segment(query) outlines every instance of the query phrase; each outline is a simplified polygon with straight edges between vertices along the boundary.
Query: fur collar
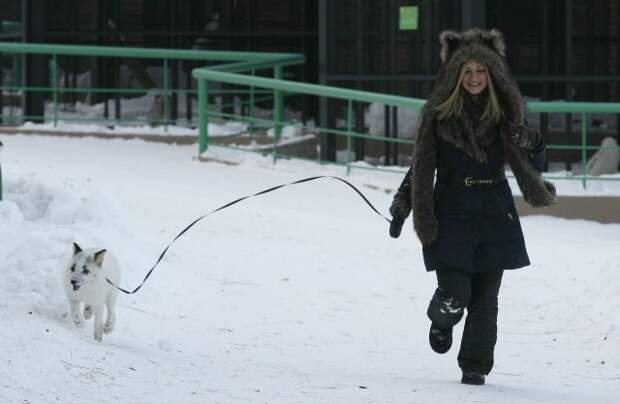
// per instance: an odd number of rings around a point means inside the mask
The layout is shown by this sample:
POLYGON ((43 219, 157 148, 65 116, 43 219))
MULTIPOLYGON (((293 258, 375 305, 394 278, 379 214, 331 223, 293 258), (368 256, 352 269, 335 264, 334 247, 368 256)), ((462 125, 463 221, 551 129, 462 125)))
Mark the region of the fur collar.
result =
POLYGON ((488 90, 475 97, 464 91, 463 102, 463 110, 460 116, 437 122, 437 136, 450 143, 462 150, 470 157, 482 163, 487 162, 487 157, 484 149, 494 141, 498 131, 498 125, 487 118, 483 119, 482 118, 488 99, 488 90))

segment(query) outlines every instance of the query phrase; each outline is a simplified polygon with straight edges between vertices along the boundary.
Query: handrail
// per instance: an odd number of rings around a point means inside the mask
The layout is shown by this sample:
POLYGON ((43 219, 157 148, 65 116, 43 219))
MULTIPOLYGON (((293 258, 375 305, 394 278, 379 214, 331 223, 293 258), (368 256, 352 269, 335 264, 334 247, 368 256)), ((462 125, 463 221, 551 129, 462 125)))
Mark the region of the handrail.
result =
POLYGON ((233 73, 255 70, 259 70, 277 66, 286 66, 303 63, 305 62, 305 57, 302 55, 289 55, 281 57, 276 57, 267 60, 245 61, 234 63, 223 64, 210 67, 209 70, 233 73))
POLYGON ((549 102, 533 101, 527 103, 529 112, 544 113, 620 113, 620 103, 582 102, 549 102))
POLYGON ((197 68, 192 71, 193 78, 211 80, 229 83, 240 84, 259 87, 306 94, 343 99, 351 99, 356 101, 371 102, 380 102, 386 104, 408 108, 421 109, 427 100, 370 92, 344 88, 288 81, 223 72, 215 71, 210 68, 197 68))
POLYGON ((160 59, 164 58, 173 59, 205 60, 220 61, 268 61, 285 57, 298 58, 304 56, 297 54, 267 53, 259 52, 233 51, 193 50, 183 50, 159 48, 148 48, 126 47, 70 45, 11 42, 0 42, 0 52, 9 53, 47 54, 66 55, 91 56, 113 57, 146 58, 160 59))

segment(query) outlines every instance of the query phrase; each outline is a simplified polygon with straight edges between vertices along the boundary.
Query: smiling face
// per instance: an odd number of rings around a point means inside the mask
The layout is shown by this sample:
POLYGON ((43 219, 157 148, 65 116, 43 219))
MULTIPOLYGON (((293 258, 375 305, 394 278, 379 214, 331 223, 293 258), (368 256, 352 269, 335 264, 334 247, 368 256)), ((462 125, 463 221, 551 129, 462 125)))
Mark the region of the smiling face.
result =
POLYGON ((463 72, 462 87, 469 93, 476 96, 486 89, 488 83, 487 70, 484 65, 476 61, 470 60, 463 65, 463 72))

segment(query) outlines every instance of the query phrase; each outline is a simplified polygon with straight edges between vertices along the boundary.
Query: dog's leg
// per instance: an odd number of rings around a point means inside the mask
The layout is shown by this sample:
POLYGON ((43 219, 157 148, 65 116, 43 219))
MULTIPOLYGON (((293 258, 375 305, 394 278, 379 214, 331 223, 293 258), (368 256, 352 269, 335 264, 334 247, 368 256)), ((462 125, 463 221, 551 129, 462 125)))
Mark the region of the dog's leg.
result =
POLYGON ((116 289, 115 291, 110 292, 106 301, 107 319, 103 329, 104 333, 109 334, 114 330, 116 318, 115 311, 117 295, 116 289))
POLYGON ((93 314, 93 310, 91 305, 86 304, 84 308, 84 318, 87 320, 91 318, 93 314))
POLYGON ((80 311, 80 302, 77 300, 69 300, 70 309, 73 321, 74 321, 75 325, 79 327, 83 327, 83 320, 82 315, 80 311))
POLYGON ((95 322, 94 327, 94 336, 95 340, 101 342, 102 340, 104 328, 103 319, 103 305, 99 306, 94 307, 94 318, 95 322))

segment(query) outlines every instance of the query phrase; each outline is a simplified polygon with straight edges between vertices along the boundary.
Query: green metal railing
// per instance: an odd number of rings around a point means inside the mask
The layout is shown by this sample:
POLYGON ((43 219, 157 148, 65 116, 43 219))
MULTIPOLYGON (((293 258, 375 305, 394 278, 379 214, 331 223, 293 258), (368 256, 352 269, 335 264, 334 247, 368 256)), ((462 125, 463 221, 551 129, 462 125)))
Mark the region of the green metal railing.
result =
POLYGON ((528 107, 530 112, 537 113, 579 114, 581 119, 581 145, 551 144, 546 145, 548 149, 567 150, 581 150, 582 175, 578 176, 561 176, 545 175, 546 178, 553 179, 561 179, 580 180, 585 190, 588 180, 605 180, 618 181, 620 178, 613 178, 587 175, 586 167, 588 159, 587 154, 588 151, 606 150, 616 150, 620 151, 620 147, 614 147, 588 146, 587 135, 587 115, 595 113, 605 113, 620 114, 620 103, 597 103, 575 102, 529 102, 528 107))
MULTIPOLYGON (((67 45, 0 42, 0 55, 8 55, 12 56, 14 78, 10 84, 0 87, 0 91, 10 91, 22 93, 31 92, 45 93, 53 105, 51 116, 17 115, 23 121, 28 120, 51 121, 55 127, 59 120, 59 97, 61 93, 121 94, 125 95, 146 93, 161 94, 163 104, 163 118, 159 123, 164 124, 166 131, 168 125, 177 123, 170 119, 170 96, 174 94, 197 94, 197 90, 170 87, 171 61, 190 60, 202 63, 211 62, 220 64, 209 67, 217 71, 232 72, 250 71, 255 72, 268 69, 273 70, 274 77, 281 78, 283 66, 304 63, 304 55, 275 53, 168 49, 67 45), (58 59, 62 56, 109 58, 116 60, 123 59, 154 59, 159 60, 163 69, 163 82, 161 88, 106 88, 98 87, 82 88, 60 87, 58 81, 58 59), (43 55, 49 57, 50 71, 49 86, 26 86, 23 77, 14 73, 21 71, 25 55, 43 55)), ((106 123, 130 123, 141 122, 141 120, 117 118, 111 119, 107 118, 101 120, 106 123)), ((247 95, 247 92, 221 89, 211 91, 212 94, 247 95)), ((64 117, 63 120, 93 122, 98 120, 89 117, 64 117)), ((267 93, 253 90, 249 96, 253 101, 256 95, 267 93)), ((230 106, 222 104, 222 109, 230 106)), ((276 97, 282 97, 279 92, 276 97)))
MULTIPOLYGON (((199 81, 199 99, 206 99, 207 93, 201 89, 206 88, 208 82, 217 82, 232 83, 271 90, 345 100, 347 104, 346 121, 346 130, 339 130, 328 128, 307 128, 318 132, 346 138, 347 159, 345 163, 348 173, 353 167, 367 169, 368 167, 352 165, 351 154, 352 139, 412 144, 412 141, 358 133, 352 130, 353 102, 377 103, 393 107, 409 108, 419 112, 424 104, 424 100, 347 89, 343 88, 295 82, 277 79, 263 78, 218 71, 208 68, 193 69, 192 75, 199 81)), ((545 102, 532 102, 528 104, 530 112, 541 113, 580 114, 582 123, 580 145, 555 144, 547 144, 548 150, 580 150, 583 173, 579 175, 556 176, 545 174, 546 179, 581 180, 584 188, 589 180, 602 180, 619 181, 620 177, 598 176, 588 176, 586 170, 587 152, 605 149, 615 149, 620 151, 620 148, 606 148, 598 146, 589 146, 587 142, 587 131, 586 118, 588 114, 599 113, 607 113, 620 114, 620 103, 545 102)), ((209 116, 223 116, 219 112, 200 109, 200 139, 199 153, 204 153, 207 149, 209 136, 207 123, 209 116)), ((282 119, 281 106, 274 104, 274 118, 272 124, 274 128, 280 128, 287 123, 282 119)), ((274 162, 283 155, 276 150, 279 139, 276 135, 272 151, 274 162)), ((227 115, 227 118, 245 121, 257 121, 251 117, 227 115)), ((373 168, 384 171, 396 171, 382 168, 373 168)))
MULTIPOLYGON (((324 134, 346 137, 347 151, 347 160, 345 164, 349 173, 352 167, 351 153, 352 139, 360 139, 409 144, 414 142, 401 139, 370 135, 353 131, 353 102, 380 103, 389 106, 407 108, 420 111, 426 100, 335 87, 289 81, 278 79, 265 78, 218 71, 206 68, 193 69, 192 75, 199 81, 199 100, 206 99, 207 93, 200 90, 206 88, 208 81, 215 81, 268 89, 275 91, 332 98, 346 101, 347 105, 346 120, 346 130, 340 130, 331 128, 311 127, 315 131, 324 134)), ((209 137, 207 124, 209 115, 222 116, 223 114, 213 111, 203 110, 200 114, 200 136, 199 153, 203 154, 207 150, 209 137)), ((283 118, 282 104, 274 102, 274 118, 272 122, 274 128, 280 129, 288 123, 283 118)), ((280 157, 287 157, 277 151, 277 145, 280 139, 277 130, 274 138, 273 157, 275 162, 280 157)), ((268 123, 269 121, 251 117, 237 116, 226 116, 230 118, 252 122, 268 123)))
MULTIPOLYGON (((177 123, 170 119, 170 94, 198 94, 196 90, 170 87, 170 61, 191 60, 203 63, 211 62, 220 64, 209 67, 215 71, 228 72, 239 72, 250 71, 252 75, 261 70, 271 69, 275 78, 281 79, 284 66, 304 63, 304 55, 275 53, 168 49, 68 45, 0 42, 0 56, 10 56, 12 60, 11 79, 8 85, 0 85, 0 97, 4 97, 4 91, 15 92, 22 96, 27 92, 45 93, 52 104, 52 115, 27 115, 23 113, 13 116, 4 116, 0 108, 0 115, 3 121, 7 117, 18 118, 23 122, 27 120, 52 121, 55 128, 60 120, 59 107, 59 98, 61 93, 81 93, 126 95, 145 93, 155 93, 162 95, 163 109, 163 118, 160 122, 168 131, 168 125, 177 123), (59 58, 63 56, 108 58, 153 59, 160 60, 163 68, 163 82, 161 88, 98 88, 93 86, 85 88, 60 87, 58 80, 59 58), (49 86, 26 86, 22 70, 27 55, 47 55, 50 68, 49 86)), ((283 110, 283 92, 263 91, 252 89, 248 92, 236 90, 218 89, 211 93, 222 95, 230 95, 241 94, 249 97, 250 110, 253 111, 256 102, 274 97, 279 112, 283 110), (256 97, 268 93, 269 97, 256 97)), ((67 121, 112 123, 116 124, 141 122, 141 120, 116 118, 110 120, 107 116, 103 119, 76 117, 62 117, 67 121)), ((198 111, 205 111, 206 107, 205 98, 201 98, 198 111)), ((2 197, 2 179, 0 170, 0 200, 2 197)), ((221 108, 229 107, 225 103, 221 108)), ((206 87, 201 91, 206 94, 206 87)))
MULTIPOLYGON (((260 125, 274 129, 272 150, 274 163, 281 157, 288 158, 296 156, 287 155, 279 150, 282 128, 291 122, 284 119, 284 97, 292 95, 299 95, 320 97, 346 105, 346 122, 338 128, 301 126, 316 133, 321 137, 327 136, 343 140, 346 145, 346 165, 347 173, 353 168, 403 172, 402 169, 391 169, 353 164, 352 151, 353 140, 411 145, 413 141, 385 136, 376 136, 354 130, 354 115, 359 112, 361 104, 375 103, 398 109, 405 108, 420 112, 425 100, 283 80, 284 67, 304 63, 304 56, 297 54, 168 49, 13 43, 0 43, 0 54, 12 57, 13 70, 13 80, 7 85, 0 87, 0 91, 13 91, 22 95, 29 91, 45 93, 52 105, 52 113, 45 116, 33 116, 21 115, 21 120, 45 120, 57 124, 59 120, 114 123, 140 122, 134 119, 113 118, 75 117, 65 118, 59 113, 60 97, 62 93, 87 93, 124 95, 146 93, 155 93, 163 96, 163 118, 161 122, 167 130, 169 124, 178 124, 179 120, 170 119, 170 103, 169 96, 175 94, 196 95, 199 135, 198 150, 200 154, 205 153, 209 144, 209 120, 215 117, 225 120, 232 120, 251 123, 246 133, 252 139, 254 126, 260 125), (159 60, 163 70, 163 81, 160 88, 92 88, 60 87, 58 80, 59 58, 68 56, 79 57, 111 58, 119 64, 124 58, 159 60), (21 71, 26 55, 47 55, 50 68, 50 84, 46 86, 26 86, 21 71), (190 60, 212 65, 193 69, 190 75, 197 80, 196 88, 173 88, 170 82, 171 62, 180 60, 190 60), (209 105, 209 99, 216 95, 236 95, 244 96, 241 106, 246 106, 247 115, 223 112, 233 104, 220 105, 216 108, 209 105), (257 118, 258 104, 264 105, 272 101, 272 119, 257 118), (228 88, 214 88, 213 83, 226 83, 228 88), (256 73, 267 71, 268 77, 259 77, 256 73)), ((585 170, 588 153, 603 148, 589 145, 586 121, 587 114, 600 113, 620 114, 620 103, 531 102, 528 106, 531 112, 545 114, 577 114, 581 116, 581 143, 573 145, 565 144, 548 144, 548 150, 581 150, 582 175, 547 176, 554 179, 581 180, 584 187, 589 180, 620 180, 620 178, 605 176, 600 177, 588 176, 585 170)), ((318 155, 316 161, 323 162, 318 155)))

